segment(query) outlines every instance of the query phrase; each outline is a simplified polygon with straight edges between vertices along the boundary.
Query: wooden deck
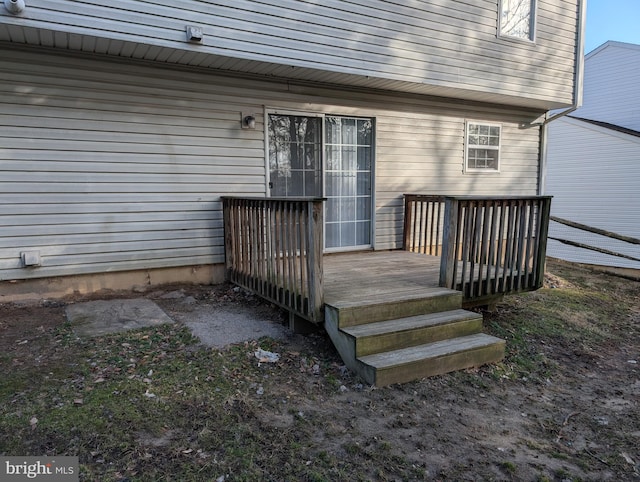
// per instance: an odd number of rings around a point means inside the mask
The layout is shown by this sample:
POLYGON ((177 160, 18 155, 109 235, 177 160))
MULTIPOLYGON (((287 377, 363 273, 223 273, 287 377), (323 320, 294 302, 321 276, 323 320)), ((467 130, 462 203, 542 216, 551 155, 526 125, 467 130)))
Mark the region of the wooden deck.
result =
POLYGON ((411 195, 405 196, 405 212, 403 238, 404 252, 422 254, 422 258, 402 252, 362 253, 331 255, 323 253, 323 198, 223 198, 227 278, 232 281, 289 310, 292 315, 316 323, 322 323, 324 316, 324 303, 333 296, 351 289, 353 298, 361 298, 392 290, 431 289, 440 286, 462 292, 465 306, 491 303, 505 294, 537 289, 542 285, 550 200, 548 196, 493 198, 482 197, 411 195))
POLYGON ((324 255, 324 302, 329 305, 338 302, 357 302, 368 299, 378 299, 388 297, 395 298, 442 291, 439 285, 440 258, 406 251, 369 251, 324 255))
POLYGON ((322 324, 348 367, 358 373, 369 383, 379 385, 402 382, 497 361, 504 357, 504 341, 482 333, 482 316, 463 307, 492 302, 505 294, 536 289, 542 284, 550 197, 531 197, 499 198, 405 195, 404 251, 366 251, 336 254, 323 254, 323 198, 223 198, 226 262, 228 279, 287 309, 294 329, 298 320, 322 324))

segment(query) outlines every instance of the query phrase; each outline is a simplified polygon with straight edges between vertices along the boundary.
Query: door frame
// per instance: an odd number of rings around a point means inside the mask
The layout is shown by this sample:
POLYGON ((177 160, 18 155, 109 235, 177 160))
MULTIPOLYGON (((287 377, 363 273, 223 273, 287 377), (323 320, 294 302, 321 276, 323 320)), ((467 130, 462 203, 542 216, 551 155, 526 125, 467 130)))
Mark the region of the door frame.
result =
MULTIPOLYGON (((326 170, 326 145, 325 117, 343 117, 359 119, 370 119, 372 123, 372 155, 370 172, 371 180, 371 215, 370 244, 366 245, 331 248, 326 248, 326 235, 325 228, 323 224, 323 252, 328 253, 334 253, 375 249, 376 229, 376 177, 375 173, 376 163, 376 124, 374 116, 358 115, 343 113, 311 111, 264 107, 264 121, 263 125, 264 131, 265 190, 267 197, 271 197, 269 153, 269 114, 307 117, 317 117, 322 119, 321 126, 321 183, 322 197, 325 197, 326 190, 325 174, 326 170)), ((323 203, 324 216, 322 216, 326 224, 326 203, 323 203)))

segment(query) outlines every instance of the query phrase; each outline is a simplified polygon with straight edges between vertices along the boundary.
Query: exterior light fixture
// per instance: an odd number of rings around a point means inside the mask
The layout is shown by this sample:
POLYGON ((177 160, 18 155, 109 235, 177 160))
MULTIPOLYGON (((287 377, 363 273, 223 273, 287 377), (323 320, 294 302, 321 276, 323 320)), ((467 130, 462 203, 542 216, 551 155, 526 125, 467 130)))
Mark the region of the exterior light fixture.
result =
POLYGON ((23 12, 26 7, 25 0, 4 0, 4 4, 6 9, 12 14, 18 14, 22 12, 23 12))
POLYGON ((242 128, 245 129, 255 129, 256 127, 256 120, 254 115, 244 115, 243 113, 242 120, 242 128))
POLYGON ((187 42, 194 43, 202 43, 203 39, 203 32, 202 28, 195 26, 188 25, 185 27, 186 33, 186 38, 187 42))

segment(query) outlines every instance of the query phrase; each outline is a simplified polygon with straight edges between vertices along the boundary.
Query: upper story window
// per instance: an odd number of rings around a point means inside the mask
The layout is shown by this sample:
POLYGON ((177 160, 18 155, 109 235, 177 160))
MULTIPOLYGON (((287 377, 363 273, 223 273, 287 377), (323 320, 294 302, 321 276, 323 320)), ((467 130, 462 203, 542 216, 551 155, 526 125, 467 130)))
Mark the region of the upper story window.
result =
POLYGON ((499 32, 500 36, 510 37, 533 41, 534 39, 534 33, 536 6, 536 0, 500 0, 499 32))
POLYGON ((501 129, 500 125, 471 122, 467 122, 466 127, 466 139, 465 172, 498 172, 499 168, 501 129))

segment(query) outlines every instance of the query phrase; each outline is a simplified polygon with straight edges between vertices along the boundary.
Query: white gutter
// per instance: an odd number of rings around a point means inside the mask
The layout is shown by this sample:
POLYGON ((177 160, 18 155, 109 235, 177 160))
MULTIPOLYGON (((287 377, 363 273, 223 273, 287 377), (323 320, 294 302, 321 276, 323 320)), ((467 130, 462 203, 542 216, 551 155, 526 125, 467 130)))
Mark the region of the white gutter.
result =
POLYGON ((578 23, 578 28, 576 42, 576 66, 574 78, 574 85, 573 104, 570 108, 546 118, 541 124, 540 143, 540 160, 538 186, 538 194, 543 196, 546 179, 547 167, 547 127, 549 123, 557 119, 565 116, 573 112, 582 106, 583 100, 584 66, 584 34, 586 27, 586 18, 587 0, 579 0, 578 23))

